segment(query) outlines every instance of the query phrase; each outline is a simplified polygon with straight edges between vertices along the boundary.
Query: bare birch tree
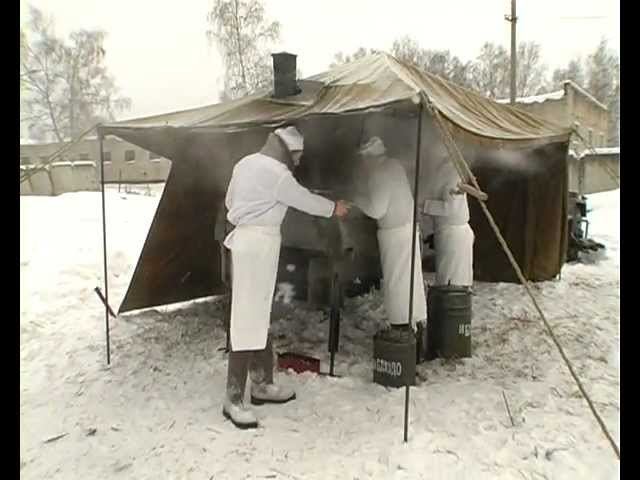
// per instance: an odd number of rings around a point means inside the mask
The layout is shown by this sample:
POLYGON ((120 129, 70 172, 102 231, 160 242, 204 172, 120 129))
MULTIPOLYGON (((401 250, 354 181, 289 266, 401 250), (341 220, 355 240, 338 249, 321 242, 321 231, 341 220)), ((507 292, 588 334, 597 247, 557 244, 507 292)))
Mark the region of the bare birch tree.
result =
POLYGON ((55 35, 53 19, 47 17, 38 9, 31 6, 28 23, 20 38, 21 122, 27 125, 32 136, 40 140, 55 139, 61 142, 68 138, 73 138, 99 121, 112 120, 116 112, 125 110, 130 107, 130 100, 119 95, 113 78, 104 64, 105 52, 103 45, 106 34, 101 31, 80 30, 72 32, 66 41, 55 35))
POLYGON ((334 55, 334 61, 330 64, 330 68, 333 68, 342 64, 349 63, 351 62, 372 54, 378 53, 380 51, 373 49, 369 49, 361 47, 351 54, 344 54, 343 52, 339 52, 334 55))
POLYGON ((517 68, 516 89, 517 96, 524 97, 539 94, 544 90, 545 84, 547 67, 543 64, 542 59, 541 46, 535 42, 522 42, 518 44, 517 59, 518 64, 517 68))
POLYGON ((257 90, 270 87, 272 81, 270 53, 267 48, 280 37, 280 24, 276 21, 270 21, 266 19, 262 0, 215 0, 212 8, 207 17, 210 27, 207 31, 208 40, 217 46, 222 57, 225 68, 224 81, 224 90, 221 95, 223 100, 237 98, 257 90))
POLYGON ((463 61, 458 57, 447 50, 423 49, 412 37, 404 36, 394 41, 392 47, 392 54, 398 59, 413 64, 421 70, 434 74, 459 85, 468 88, 472 87, 472 81, 471 77, 472 69, 472 63, 463 61))

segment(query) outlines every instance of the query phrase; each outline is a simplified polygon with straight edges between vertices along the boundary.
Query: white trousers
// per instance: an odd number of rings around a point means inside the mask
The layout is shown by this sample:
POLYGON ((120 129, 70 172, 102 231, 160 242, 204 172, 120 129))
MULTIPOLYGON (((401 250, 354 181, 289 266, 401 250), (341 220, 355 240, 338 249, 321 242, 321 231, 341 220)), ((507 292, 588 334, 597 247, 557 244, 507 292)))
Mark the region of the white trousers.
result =
POLYGON ((460 225, 442 226, 434 235, 436 259, 436 276, 435 285, 472 286, 473 282, 473 252, 474 234, 472 229, 468 224, 460 225))
MULTIPOLYGON (((411 272, 411 238, 413 225, 410 223, 401 227, 389 229, 379 229, 377 233, 380 251, 383 279, 383 287, 385 307, 389 323, 394 324, 405 324, 409 322, 409 299, 411 272)), ((414 326, 417 321, 425 320, 427 316, 425 295, 420 248, 420 240, 419 231, 416 231, 415 264, 414 276, 413 307, 411 322, 414 326)))

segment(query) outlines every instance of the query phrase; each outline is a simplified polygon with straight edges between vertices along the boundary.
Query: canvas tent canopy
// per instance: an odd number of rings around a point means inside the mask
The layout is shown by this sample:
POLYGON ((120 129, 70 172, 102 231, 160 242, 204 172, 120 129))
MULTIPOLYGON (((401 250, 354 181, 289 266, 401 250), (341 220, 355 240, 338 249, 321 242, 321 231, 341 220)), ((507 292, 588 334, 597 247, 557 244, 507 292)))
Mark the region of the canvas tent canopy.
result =
MULTIPOLYGON (((120 312, 207 296, 224 291, 220 272, 220 252, 214 232, 234 163, 245 155, 259 150, 272 127, 285 123, 295 123, 305 136, 304 164, 295 174, 304 185, 336 196, 349 191, 355 148, 367 136, 380 135, 391 153, 402 162, 413 181, 418 134, 421 138, 418 208, 424 200, 440 196, 446 183, 457 177, 434 123, 433 111, 418 106, 426 100, 441 116, 490 200, 486 201, 525 275, 531 280, 545 280, 557 275, 564 261, 566 244, 567 150, 571 130, 550 123, 518 109, 495 102, 400 61, 387 54, 375 54, 298 82, 301 93, 285 98, 273 98, 270 91, 259 92, 237 100, 188 110, 99 126, 100 135, 114 135, 172 160, 172 169, 120 312), (422 115, 421 132, 417 130, 419 111, 422 115)), ((477 279, 495 281, 516 281, 515 275, 486 221, 471 201, 471 224, 476 234, 474 267, 477 279)), ((312 220, 290 208, 283 226, 283 245, 306 248, 324 240, 310 228, 302 228, 312 220)), ((365 228, 353 227, 348 220, 342 227, 353 238, 364 238, 365 228)))

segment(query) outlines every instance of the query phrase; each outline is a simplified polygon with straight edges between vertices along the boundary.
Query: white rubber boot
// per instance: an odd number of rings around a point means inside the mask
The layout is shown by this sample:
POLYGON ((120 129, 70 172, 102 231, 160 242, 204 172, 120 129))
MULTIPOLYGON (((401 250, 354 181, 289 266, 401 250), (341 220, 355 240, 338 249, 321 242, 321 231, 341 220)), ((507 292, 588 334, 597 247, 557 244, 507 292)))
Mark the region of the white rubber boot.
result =
POLYGON ((291 388, 281 385, 263 383, 259 384, 252 382, 251 389, 251 403, 255 405, 261 405, 265 403, 275 403, 280 404, 285 403, 296 398, 296 394, 291 388))
POLYGON ((258 428, 258 423, 254 413, 251 409, 246 407, 242 403, 236 404, 227 399, 224 403, 223 408, 223 413, 224 417, 230 420, 237 428, 244 429, 258 428))

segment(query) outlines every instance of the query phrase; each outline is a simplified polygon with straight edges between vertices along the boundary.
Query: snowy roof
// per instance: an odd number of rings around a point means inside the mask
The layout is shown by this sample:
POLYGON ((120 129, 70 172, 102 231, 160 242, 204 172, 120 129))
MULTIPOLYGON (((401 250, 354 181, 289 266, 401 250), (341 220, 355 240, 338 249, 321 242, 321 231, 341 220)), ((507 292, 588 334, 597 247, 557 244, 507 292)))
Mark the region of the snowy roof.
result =
MULTIPOLYGON (((85 141, 87 140, 94 141, 98 139, 97 135, 86 135, 79 140, 81 141, 85 141)), ((65 143, 70 143, 78 140, 73 138, 68 137, 63 139, 64 144, 65 143)))
MULTIPOLYGON (((556 91, 544 94, 532 96, 516 98, 516 103, 526 104, 537 103, 541 103, 548 100, 560 100, 564 95, 564 90, 556 91)), ((510 101, 510 99, 499 99, 495 101, 503 104, 508 104, 510 101)))
POLYGON ((596 147, 598 148, 589 149, 585 150, 581 155, 582 157, 592 155, 619 155, 620 151, 619 147, 596 147))
MULTIPOLYGON (((523 104, 541 103, 550 100, 559 100, 563 98, 565 94, 565 89, 556 91, 534 96, 522 97, 516 98, 516 103, 523 104)), ((566 80, 562 82, 565 88, 569 85, 580 94, 600 107, 604 109, 608 108, 584 89, 574 82, 570 80, 566 80)), ((508 99, 499 99, 495 101, 502 104, 507 104, 511 101, 508 99)))
POLYGON ((94 166, 96 165, 95 162, 89 161, 77 161, 73 163, 74 167, 81 166, 94 166))
POLYGON ((584 89, 574 82, 570 80, 565 80, 562 84, 566 86, 568 84, 577 91, 584 96, 602 108, 606 110, 608 109, 605 105, 600 102, 594 97, 584 89))
MULTIPOLYGON (((69 138, 65 138, 62 143, 57 141, 45 141, 41 142, 35 141, 31 139, 25 138, 20 138, 20 146, 56 146, 61 147, 65 144, 71 144, 74 140, 69 138)), ((97 141, 98 137, 96 136, 85 136, 71 148, 75 148, 75 146, 84 142, 93 142, 97 141)))

